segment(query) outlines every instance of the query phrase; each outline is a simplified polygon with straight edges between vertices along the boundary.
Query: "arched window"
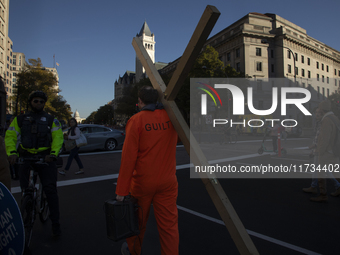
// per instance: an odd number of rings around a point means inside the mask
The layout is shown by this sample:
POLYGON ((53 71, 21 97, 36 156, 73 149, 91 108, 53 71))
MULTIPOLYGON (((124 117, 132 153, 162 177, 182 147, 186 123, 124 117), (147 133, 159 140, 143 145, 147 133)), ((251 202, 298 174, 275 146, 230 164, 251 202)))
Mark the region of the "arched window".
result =
POLYGON ((151 51, 153 49, 153 45, 151 45, 151 51))

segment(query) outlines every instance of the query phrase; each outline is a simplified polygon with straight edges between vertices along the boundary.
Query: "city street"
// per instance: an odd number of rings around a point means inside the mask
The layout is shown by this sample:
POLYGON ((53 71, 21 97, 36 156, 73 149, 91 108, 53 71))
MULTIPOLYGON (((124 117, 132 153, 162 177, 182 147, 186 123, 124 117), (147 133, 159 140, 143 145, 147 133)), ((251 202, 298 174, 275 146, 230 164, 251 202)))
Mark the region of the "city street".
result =
MULTIPOLYGON (((329 197, 329 202, 321 204, 309 202, 311 195, 302 192, 302 188, 309 187, 311 180, 311 174, 304 179, 251 179, 247 178, 229 179, 218 179, 254 243, 260 254, 338 254, 338 244, 336 240, 339 236, 340 220, 340 197, 329 197)), ((57 239, 52 238, 49 222, 43 224, 37 219, 33 232, 31 247, 32 254, 36 255, 107 254, 120 254, 120 248, 123 241, 113 242, 107 238, 104 208, 104 201, 115 197, 115 185, 118 175, 120 163, 121 150, 111 152, 94 152, 81 154, 81 159, 85 167, 85 175, 74 175, 77 169, 75 161, 65 176, 58 175, 58 184, 60 204, 62 236, 57 239)), ((238 254, 236 247, 209 196, 201 180, 190 178, 190 159, 182 145, 177 147, 177 174, 179 185, 178 207, 179 213, 180 254, 238 254)), ((300 164, 310 162, 308 157, 309 151, 305 149, 312 141, 308 138, 291 138, 284 142, 288 152, 287 157, 279 157, 273 154, 258 155, 257 150, 261 142, 261 137, 244 136, 239 138, 238 144, 222 146, 215 142, 207 140, 202 142, 201 147, 206 150, 225 151, 223 161, 236 165, 259 165, 265 162, 274 162, 278 164, 300 164)), ((153 255, 160 254, 160 247, 155 220, 151 212, 143 247, 143 254, 153 255)), ((20 202, 20 192, 18 180, 12 182, 12 191, 17 201, 20 202)), ((333 192, 335 188, 328 184, 328 193, 333 192)), ((68 155, 62 155, 65 163, 68 155)))

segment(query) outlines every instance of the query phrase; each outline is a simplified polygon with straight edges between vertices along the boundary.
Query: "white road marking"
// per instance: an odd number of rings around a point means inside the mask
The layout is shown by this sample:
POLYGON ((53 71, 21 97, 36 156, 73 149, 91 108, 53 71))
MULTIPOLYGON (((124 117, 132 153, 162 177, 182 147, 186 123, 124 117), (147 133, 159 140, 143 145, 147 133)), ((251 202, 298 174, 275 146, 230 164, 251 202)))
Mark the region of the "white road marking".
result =
MULTIPOLYGON (((248 234, 264 240, 287 248, 293 250, 297 251, 304 254, 313 255, 321 255, 321 254, 302 248, 274 238, 249 230, 245 230, 249 233, 248 234)), ((177 206, 178 209, 186 212, 199 217, 224 226, 225 225, 223 221, 197 212, 178 205, 177 206)))
MULTIPOLYGON (((57 182, 57 186, 60 187, 72 185, 88 183, 113 179, 117 179, 119 174, 111 174, 107 175, 92 177, 84 178, 69 180, 61 181, 57 182)), ((315 255, 319 255, 319 254, 297 246, 260 234, 253 231, 247 230, 248 234, 256 237, 276 244, 305 254, 315 255)), ((225 225, 223 221, 214 218, 188 209, 181 206, 177 206, 179 210, 181 210, 194 215, 216 223, 223 225, 225 225)), ((237 160, 262 156, 267 154, 258 155, 260 154, 250 154, 241 156, 228 158, 209 161, 210 164, 217 163, 232 161, 237 160)), ((193 166, 192 162, 191 164, 185 164, 176 166, 176 170, 185 169, 193 166)), ((21 191, 20 187, 12 187, 11 190, 12 194, 18 193, 22 192, 21 191)), ((111 153, 120 152, 122 151, 115 151, 113 152, 102 152, 99 154, 107 153, 111 153)), ((100 153, 88 153, 83 155, 95 155, 100 153)), ((61 155, 65 157, 69 155, 61 155)), ((114 182, 115 186, 118 183, 114 182)), ((184 147, 182 146, 176 146, 179 147, 184 147)), ((243 164, 248 164, 247 162, 243 164)))

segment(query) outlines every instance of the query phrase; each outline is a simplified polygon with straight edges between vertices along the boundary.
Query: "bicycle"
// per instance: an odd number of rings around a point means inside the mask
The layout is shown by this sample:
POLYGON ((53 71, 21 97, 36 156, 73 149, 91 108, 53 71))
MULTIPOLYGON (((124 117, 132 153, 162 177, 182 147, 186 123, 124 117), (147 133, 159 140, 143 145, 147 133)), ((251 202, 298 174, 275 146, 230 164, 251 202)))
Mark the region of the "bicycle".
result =
POLYGON ((24 225, 25 239, 25 247, 28 248, 30 244, 31 240, 33 227, 37 213, 39 214, 40 222, 45 223, 48 218, 49 214, 49 209, 46 196, 42 189, 42 185, 39 181, 39 185, 36 185, 37 181, 38 173, 33 166, 38 165, 44 165, 49 163, 44 162, 44 159, 35 157, 29 158, 23 157, 25 158, 19 158, 17 164, 23 164, 28 162, 30 163, 29 182, 28 186, 23 192, 21 201, 21 205, 20 209, 24 225))

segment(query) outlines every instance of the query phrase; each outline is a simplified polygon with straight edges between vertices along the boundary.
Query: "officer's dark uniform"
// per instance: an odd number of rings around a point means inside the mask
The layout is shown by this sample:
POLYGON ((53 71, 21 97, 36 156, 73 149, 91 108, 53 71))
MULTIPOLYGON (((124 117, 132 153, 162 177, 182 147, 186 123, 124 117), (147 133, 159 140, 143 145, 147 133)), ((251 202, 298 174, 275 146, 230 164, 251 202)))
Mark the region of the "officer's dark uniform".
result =
MULTIPOLYGON (((14 119, 6 133, 5 141, 6 147, 6 151, 8 156, 16 154, 21 157, 38 155, 44 158, 47 155, 57 156, 63 144, 63 135, 59 121, 49 114, 43 111, 38 113, 32 112, 19 116, 14 119), (16 148, 19 141, 20 145, 16 148)), ((59 202, 56 185, 57 179, 57 168, 55 162, 51 162, 46 165, 42 165, 37 168, 42 185, 47 198, 50 210, 50 218, 53 224, 59 224, 59 202)), ((19 173, 21 190, 23 190, 28 186, 29 172, 29 163, 20 166, 19 173)))

